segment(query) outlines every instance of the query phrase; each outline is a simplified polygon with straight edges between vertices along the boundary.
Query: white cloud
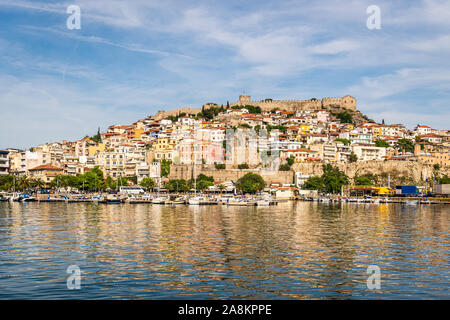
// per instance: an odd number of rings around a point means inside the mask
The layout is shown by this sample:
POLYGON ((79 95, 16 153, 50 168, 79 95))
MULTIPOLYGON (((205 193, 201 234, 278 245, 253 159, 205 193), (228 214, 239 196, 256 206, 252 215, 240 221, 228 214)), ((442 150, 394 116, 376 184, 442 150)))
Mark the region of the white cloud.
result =
POLYGON ((392 73, 374 77, 363 77, 361 83, 349 87, 348 91, 354 95, 359 97, 363 97, 374 100, 391 96, 402 93, 408 92, 415 89, 429 89, 450 90, 450 70, 440 69, 415 69, 405 68, 392 73))
MULTIPOLYGON (((430 108, 448 117, 442 105, 448 105, 450 63, 448 57, 450 39, 448 35, 450 5, 448 1, 428 0, 417 2, 413 7, 407 2, 378 1, 382 11, 382 30, 366 29, 366 9, 373 1, 350 0, 258 2, 244 6, 226 2, 201 2, 159 1, 73 0, 82 8, 82 31, 67 32, 64 25, 58 26, 29 22, 27 28, 16 26, 22 37, 39 32, 48 45, 52 57, 46 57, 42 49, 37 56, 25 41, 6 36, 6 41, 0 39, 0 55, 6 68, 1 79, 6 84, 12 83, 8 90, 0 90, 0 104, 23 111, 25 124, 40 131, 37 120, 58 116, 45 127, 48 132, 35 135, 30 131, 24 131, 22 141, 33 138, 41 143, 44 138, 78 136, 95 130, 98 125, 137 120, 144 107, 154 110, 214 101, 220 103, 233 100, 243 89, 257 98, 302 98, 353 94, 366 112, 387 115, 390 107, 402 111, 414 121, 421 118, 419 109, 430 108), (63 64, 67 60, 52 51, 61 37, 77 40, 92 53, 84 65, 63 64), (424 106, 409 104, 408 98, 416 96, 424 101, 419 92, 423 90, 432 91, 437 100, 424 106), (118 57, 112 72, 102 62, 102 55, 106 52, 118 57), (143 70, 128 71, 136 62, 143 70), (8 74, 15 75, 17 70, 23 75, 6 79, 8 74), (130 59, 131 53, 136 53, 136 60, 130 59), (89 87, 88 96, 82 87, 89 87)), ((66 2, 12 1, 0 0, 0 10, 40 11, 65 15, 66 2)), ((21 134, 11 125, 20 122, 19 116, 8 111, 11 132, 16 132, 11 141, 21 134)), ((431 124, 443 122, 442 117, 429 117, 431 124)))

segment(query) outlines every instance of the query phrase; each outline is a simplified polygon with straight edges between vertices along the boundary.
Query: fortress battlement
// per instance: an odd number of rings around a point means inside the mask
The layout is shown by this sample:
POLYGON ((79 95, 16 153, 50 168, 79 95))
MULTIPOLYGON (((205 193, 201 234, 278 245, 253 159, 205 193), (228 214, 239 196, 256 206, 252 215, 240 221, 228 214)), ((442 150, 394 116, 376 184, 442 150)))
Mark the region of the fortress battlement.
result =
MULTIPOLYGON (((324 109, 335 108, 356 111, 356 98, 349 95, 342 97, 327 97, 320 99, 313 98, 305 100, 296 99, 280 100, 276 100, 268 99, 256 101, 257 100, 251 100, 251 95, 240 95, 238 101, 230 104, 230 106, 243 106, 248 105, 259 106, 264 111, 269 111, 276 108, 280 110, 288 111, 309 110, 320 110, 324 109)), ((200 108, 193 108, 187 107, 173 110, 164 111, 160 110, 154 117, 155 120, 159 120, 171 116, 175 116, 185 112, 187 115, 199 113, 202 109, 200 108)))
POLYGON ((247 95, 240 95, 238 101, 230 105, 233 106, 239 106, 250 105, 259 106, 262 110, 267 111, 274 108, 278 108, 282 110, 290 111, 305 110, 318 110, 323 108, 336 107, 351 110, 356 110, 356 98, 349 95, 342 97, 325 97, 320 100, 314 98, 306 100, 293 99, 287 100, 276 100, 268 99, 256 101, 251 99, 251 96, 247 95))

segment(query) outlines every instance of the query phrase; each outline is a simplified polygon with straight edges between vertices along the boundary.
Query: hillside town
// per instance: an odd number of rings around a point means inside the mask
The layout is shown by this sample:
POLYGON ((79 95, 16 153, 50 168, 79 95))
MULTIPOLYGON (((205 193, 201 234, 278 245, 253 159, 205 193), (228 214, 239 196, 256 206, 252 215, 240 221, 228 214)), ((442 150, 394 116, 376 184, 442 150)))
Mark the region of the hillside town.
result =
POLYGON ((158 113, 130 124, 114 124, 103 130, 98 130, 97 134, 74 141, 51 142, 24 150, 10 148, 0 151, 0 175, 11 175, 19 178, 24 176, 39 181, 42 187, 57 186, 59 176, 81 176, 97 167, 111 183, 130 185, 140 184, 151 179, 153 186, 163 187, 172 179, 180 179, 185 168, 185 179, 193 177, 192 168, 198 167, 201 174, 203 169, 209 167, 213 184, 207 186, 212 189, 225 184, 231 187, 237 180, 223 181, 227 176, 219 173, 226 171, 238 172, 237 178, 248 172, 291 172, 293 178, 278 182, 278 187, 289 186, 300 188, 310 176, 300 172, 301 164, 314 163, 335 165, 353 163, 359 164, 372 162, 395 161, 400 164, 413 162, 433 167, 434 172, 450 165, 450 130, 438 130, 421 123, 410 129, 401 124, 378 123, 361 114, 356 108, 356 99, 350 96, 342 98, 348 105, 348 98, 355 106, 341 105, 334 100, 326 104, 316 99, 308 100, 314 104, 294 105, 288 101, 275 101, 268 99, 258 102, 251 101, 249 96, 242 95, 236 103, 221 105, 213 103, 206 104, 200 109, 182 109, 158 113), (229 133, 244 132, 244 139, 230 146, 229 133))

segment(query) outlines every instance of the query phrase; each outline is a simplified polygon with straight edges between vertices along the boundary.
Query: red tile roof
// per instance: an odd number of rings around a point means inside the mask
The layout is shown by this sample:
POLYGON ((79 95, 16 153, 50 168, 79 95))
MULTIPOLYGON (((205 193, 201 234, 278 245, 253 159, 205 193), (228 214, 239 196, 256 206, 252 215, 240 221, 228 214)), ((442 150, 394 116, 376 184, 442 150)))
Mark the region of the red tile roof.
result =
POLYGON ((46 164, 45 165, 41 165, 34 168, 30 169, 30 171, 47 170, 60 170, 62 171, 63 169, 52 165, 46 164))

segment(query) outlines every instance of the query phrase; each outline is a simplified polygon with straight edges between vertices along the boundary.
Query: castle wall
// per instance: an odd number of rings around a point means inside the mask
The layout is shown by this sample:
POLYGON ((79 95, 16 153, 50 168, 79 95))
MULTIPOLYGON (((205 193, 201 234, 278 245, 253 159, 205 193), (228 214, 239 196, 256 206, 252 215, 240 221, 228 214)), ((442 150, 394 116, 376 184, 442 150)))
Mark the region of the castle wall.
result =
POLYGON ((172 110, 165 111, 159 110, 155 116, 154 117, 155 120, 160 120, 168 117, 169 116, 175 116, 181 113, 186 113, 187 115, 192 114, 196 114, 202 111, 202 109, 200 108, 194 108, 186 107, 184 108, 180 108, 172 110))
MULTIPOLYGON (((242 170, 234 169, 216 170, 213 166, 201 165, 197 165, 195 169, 195 175, 204 174, 208 176, 213 176, 215 181, 225 182, 229 180, 236 181, 249 172, 256 173, 262 176, 265 181, 269 184, 271 183, 292 184, 293 182, 293 171, 268 171, 242 170)), ((193 178, 193 166, 183 165, 171 165, 169 179, 183 179, 187 180, 193 178)))
POLYGON ((275 108, 282 110, 290 111, 305 110, 319 110, 323 108, 328 108, 331 106, 338 106, 343 109, 356 110, 356 99, 348 95, 342 98, 338 97, 332 98, 324 98, 321 100, 314 99, 306 100, 277 100, 267 101, 263 100, 259 101, 252 101, 250 96, 245 95, 241 95, 238 101, 231 104, 231 106, 244 105, 251 105, 258 106, 264 111, 269 111, 275 108))
MULTIPOLYGON (((392 185, 399 183, 403 184, 408 183, 418 183, 427 179, 432 180, 434 170, 432 165, 409 161, 399 161, 390 160, 386 161, 372 161, 351 163, 333 164, 343 171, 351 178, 365 174, 390 174, 392 185)), ((292 167, 292 169, 306 175, 315 175, 319 176, 323 174, 322 163, 295 163, 292 167)), ((450 175, 450 167, 441 167, 440 173, 450 175)))

